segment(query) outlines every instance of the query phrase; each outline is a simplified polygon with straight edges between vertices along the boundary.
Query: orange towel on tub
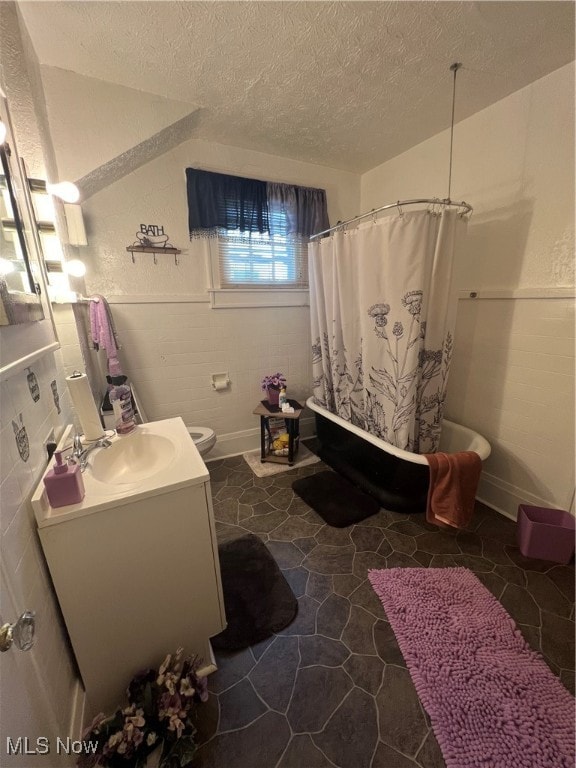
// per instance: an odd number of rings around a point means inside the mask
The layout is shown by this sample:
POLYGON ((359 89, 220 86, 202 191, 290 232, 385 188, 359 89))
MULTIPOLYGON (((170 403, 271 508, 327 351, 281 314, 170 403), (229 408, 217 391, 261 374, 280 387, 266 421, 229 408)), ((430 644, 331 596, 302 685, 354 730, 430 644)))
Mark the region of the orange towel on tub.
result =
POLYGON ((446 525, 458 528, 463 528, 469 523, 472 517, 477 489, 483 462, 474 450, 454 453, 443 453, 425 454, 430 470, 430 481, 427 502, 426 518, 428 522, 442 526, 446 525))

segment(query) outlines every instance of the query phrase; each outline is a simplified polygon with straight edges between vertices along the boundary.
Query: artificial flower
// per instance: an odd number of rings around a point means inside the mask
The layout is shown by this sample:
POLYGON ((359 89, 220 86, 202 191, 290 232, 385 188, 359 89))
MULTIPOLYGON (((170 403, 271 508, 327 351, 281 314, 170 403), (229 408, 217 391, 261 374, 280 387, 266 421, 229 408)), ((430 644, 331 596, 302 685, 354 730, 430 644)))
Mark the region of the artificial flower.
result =
POLYGON ((282 373, 278 372, 277 373, 265 376, 261 383, 261 387, 263 391, 271 388, 274 389, 280 389, 286 386, 286 378, 282 373))
POLYGON ((111 716, 100 714, 95 717, 83 738, 97 744, 95 753, 79 755, 77 765, 81 768, 96 768, 100 766, 111 768, 140 768, 145 764, 148 754, 162 741, 160 768, 184 768, 188 766, 196 748, 194 738, 196 732, 194 712, 196 706, 208 698, 206 677, 197 677, 198 658, 184 657, 181 647, 175 654, 166 656, 158 670, 145 670, 134 677, 128 688, 128 704, 111 716))

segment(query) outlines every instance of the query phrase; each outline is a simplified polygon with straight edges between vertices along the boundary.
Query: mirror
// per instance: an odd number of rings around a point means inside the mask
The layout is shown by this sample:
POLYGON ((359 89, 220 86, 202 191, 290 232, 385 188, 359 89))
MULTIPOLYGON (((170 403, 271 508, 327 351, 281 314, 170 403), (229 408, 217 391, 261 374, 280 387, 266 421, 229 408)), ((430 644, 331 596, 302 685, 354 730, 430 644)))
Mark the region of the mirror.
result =
POLYGON ((0 91, 0 119, 6 129, 6 138, 0 146, 0 325, 9 325, 40 320, 44 318, 44 312, 39 294, 39 287, 33 273, 32 264, 38 260, 30 258, 35 253, 38 246, 36 241, 37 233, 33 231, 34 223, 27 180, 19 163, 10 122, 7 101, 0 91))

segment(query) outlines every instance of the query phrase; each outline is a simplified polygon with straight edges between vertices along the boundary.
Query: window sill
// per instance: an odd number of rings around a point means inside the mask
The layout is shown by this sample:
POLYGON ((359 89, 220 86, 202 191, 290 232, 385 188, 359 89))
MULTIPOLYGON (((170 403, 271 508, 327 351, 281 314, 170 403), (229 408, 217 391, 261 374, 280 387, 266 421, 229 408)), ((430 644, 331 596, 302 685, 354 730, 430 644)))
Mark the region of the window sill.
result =
POLYGON ((219 289, 208 289, 212 309, 274 307, 309 306, 309 288, 253 288, 219 289))

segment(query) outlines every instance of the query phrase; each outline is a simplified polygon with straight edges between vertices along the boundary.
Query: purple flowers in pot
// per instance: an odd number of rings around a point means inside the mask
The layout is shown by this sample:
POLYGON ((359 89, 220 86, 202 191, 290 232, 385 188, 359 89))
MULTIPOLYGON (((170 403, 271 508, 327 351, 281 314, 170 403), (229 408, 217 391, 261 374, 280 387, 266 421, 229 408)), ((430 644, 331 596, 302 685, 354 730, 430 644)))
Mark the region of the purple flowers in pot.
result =
POLYGON ((278 372, 277 373, 270 375, 264 377, 261 384, 261 389, 266 392, 269 389, 274 389, 279 390, 286 387, 286 378, 282 373, 278 372))

